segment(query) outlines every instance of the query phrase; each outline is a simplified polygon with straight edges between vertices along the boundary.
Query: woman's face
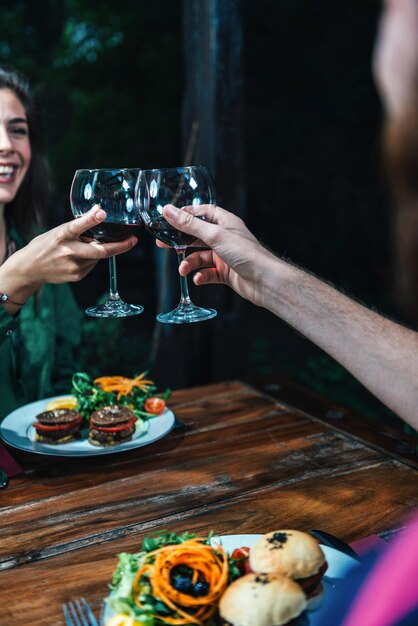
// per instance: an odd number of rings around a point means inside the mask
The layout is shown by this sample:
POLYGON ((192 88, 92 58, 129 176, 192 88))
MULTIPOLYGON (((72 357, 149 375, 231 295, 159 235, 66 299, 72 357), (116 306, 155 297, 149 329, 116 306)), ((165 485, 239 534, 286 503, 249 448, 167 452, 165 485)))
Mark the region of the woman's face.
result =
POLYGON ((5 88, 0 88, 0 206, 8 203, 13 200, 29 168, 31 157, 31 150, 26 112, 22 104, 12 90, 5 88))

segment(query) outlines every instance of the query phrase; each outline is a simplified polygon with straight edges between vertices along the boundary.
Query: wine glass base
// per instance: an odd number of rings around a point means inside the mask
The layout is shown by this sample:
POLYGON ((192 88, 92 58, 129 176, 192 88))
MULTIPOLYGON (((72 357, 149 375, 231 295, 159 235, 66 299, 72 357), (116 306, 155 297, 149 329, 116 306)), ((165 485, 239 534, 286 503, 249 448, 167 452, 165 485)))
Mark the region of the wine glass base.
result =
POLYGON ((109 299, 104 304, 94 307, 90 307, 85 310, 86 315, 93 317, 100 317, 104 318, 111 317, 124 317, 137 315, 142 313, 144 309, 141 305, 128 304, 119 299, 109 299))
POLYGON ((217 316, 217 311, 213 309, 199 307, 192 304, 187 305, 180 305, 175 309, 167 313, 164 313, 157 315, 157 320, 162 323, 175 324, 181 324, 198 322, 211 319, 217 316))

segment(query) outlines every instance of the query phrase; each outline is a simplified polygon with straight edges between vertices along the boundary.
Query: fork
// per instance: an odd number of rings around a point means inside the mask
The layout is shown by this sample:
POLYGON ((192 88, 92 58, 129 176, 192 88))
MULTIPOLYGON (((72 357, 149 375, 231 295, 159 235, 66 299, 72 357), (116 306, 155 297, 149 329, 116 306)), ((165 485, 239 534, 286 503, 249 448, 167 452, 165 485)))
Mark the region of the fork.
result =
POLYGON ((78 599, 73 603, 68 601, 68 605, 63 604, 63 610, 67 626, 98 626, 98 623, 86 600, 82 597, 79 601, 78 599))
POLYGON ((7 473, 5 469, 2 467, 0 467, 0 489, 5 488, 6 488, 9 482, 9 478, 7 473))

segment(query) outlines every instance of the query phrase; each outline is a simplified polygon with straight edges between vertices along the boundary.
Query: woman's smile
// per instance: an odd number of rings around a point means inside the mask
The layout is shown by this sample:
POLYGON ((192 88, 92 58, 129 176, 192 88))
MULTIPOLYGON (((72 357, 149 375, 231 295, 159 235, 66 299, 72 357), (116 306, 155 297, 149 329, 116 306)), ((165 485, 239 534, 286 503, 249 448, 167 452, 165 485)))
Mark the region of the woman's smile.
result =
POLYGON ((16 175, 18 171, 18 166, 13 164, 0 164, 0 183, 5 184, 14 182, 16 175))

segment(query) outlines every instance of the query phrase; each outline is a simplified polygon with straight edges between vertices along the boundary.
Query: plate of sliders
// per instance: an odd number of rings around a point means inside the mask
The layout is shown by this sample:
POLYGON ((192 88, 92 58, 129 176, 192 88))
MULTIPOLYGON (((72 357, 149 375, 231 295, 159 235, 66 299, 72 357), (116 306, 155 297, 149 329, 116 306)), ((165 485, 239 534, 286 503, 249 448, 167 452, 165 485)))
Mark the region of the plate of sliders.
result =
POLYGON ((8 444, 16 448, 34 453, 46 455, 83 457, 109 454, 129 450, 150 444, 168 434, 176 423, 174 413, 167 407, 159 414, 145 420, 137 417, 128 407, 114 404, 94 411, 86 422, 72 405, 72 396, 57 396, 36 401, 25 405, 8 414, 0 425, 0 437, 8 444))
POLYGON ((111 591, 104 601, 101 626, 160 626, 164 624, 198 624, 202 626, 323 626, 322 617, 342 581, 359 562, 336 549, 321 545, 310 533, 289 529, 281 529, 262 534, 197 537, 191 533, 156 535, 146 538, 137 552, 118 554, 119 560, 110 585, 111 591))

